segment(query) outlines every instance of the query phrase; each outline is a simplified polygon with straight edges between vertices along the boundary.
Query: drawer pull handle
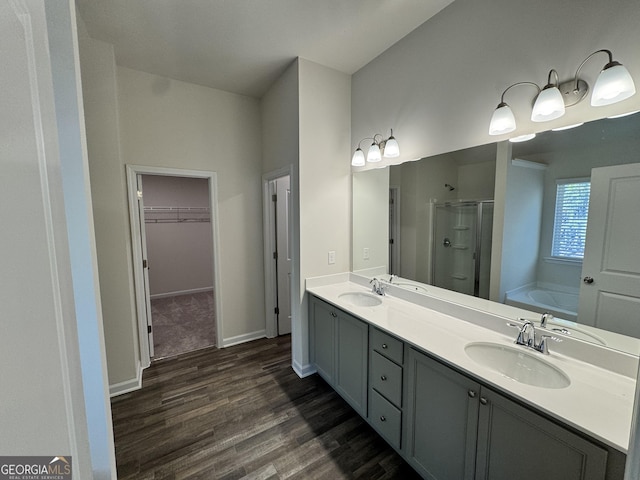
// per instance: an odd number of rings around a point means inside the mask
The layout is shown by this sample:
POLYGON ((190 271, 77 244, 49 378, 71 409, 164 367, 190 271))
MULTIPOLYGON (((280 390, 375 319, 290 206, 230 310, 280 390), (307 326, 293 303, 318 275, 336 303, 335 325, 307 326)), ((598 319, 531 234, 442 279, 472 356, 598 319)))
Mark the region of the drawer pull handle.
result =
POLYGON ((484 397, 480 397, 480 402, 482 405, 486 405, 488 404, 488 400, 484 397))
POLYGON ((386 375, 383 375, 380 377, 382 381, 386 381, 387 379, 386 375))
POLYGON ((387 349, 388 347, 386 343, 384 343, 380 346, 382 346, 382 349, 387 349))
POLYGON ((381 417, 380 415, 380 420, 381 422, 385 422, 386 420, 386 418, 383 414, 381 417))
POLYGON ((472 390, 469 390, 468 392, 468 396, 471 398, 475 398, 476 396, 476 392, 472 390))
POLYGON ((337 314, 335 312, 331 312, 331 316, 335 318, 337 317, 337 314))

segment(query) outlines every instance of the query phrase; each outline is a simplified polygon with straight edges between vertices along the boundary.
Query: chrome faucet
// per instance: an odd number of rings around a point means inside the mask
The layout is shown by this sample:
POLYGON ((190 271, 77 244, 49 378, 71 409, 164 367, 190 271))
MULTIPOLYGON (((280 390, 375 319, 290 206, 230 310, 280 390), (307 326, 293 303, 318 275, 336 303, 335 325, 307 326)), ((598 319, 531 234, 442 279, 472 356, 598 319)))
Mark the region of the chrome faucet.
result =
POLYGON ((370 282, 372 286, 372 293, 382 296, 386 295, 385 294, 385 285, 378 279, 374 277, 370 282))
POLYGON ((516 344, 525 346, 530 347, 535 343, 535 327, 532 321, 526 320, 520 329, 517 337, 515 341, 516 344))
POLYGON ((536 342, 536 332, 534 324, 530 320, 526 320, 519 330, 515 343, 535 350, 546 355, 550 354, 549 353, 547 339, 552 337, 549 335, 542 335, 539 343, 536 342))
POLYGON ((546 328, 547 323, 549 320, 553 320, 554 316, 551 314, 547 312, 546 312, 542 314, 541 319, 540 325, 542 328, 546 328))

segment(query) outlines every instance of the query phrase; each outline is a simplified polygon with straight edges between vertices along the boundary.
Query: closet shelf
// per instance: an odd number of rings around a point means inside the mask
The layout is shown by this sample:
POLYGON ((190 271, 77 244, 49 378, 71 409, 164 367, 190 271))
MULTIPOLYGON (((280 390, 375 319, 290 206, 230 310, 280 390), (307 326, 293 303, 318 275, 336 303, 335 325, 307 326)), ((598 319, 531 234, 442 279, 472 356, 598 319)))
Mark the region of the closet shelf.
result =
POLYGON ((211 220, 210 207, 175 207, 153 206, 144 206, 144 219, 145 223, 210 223, 211 220))

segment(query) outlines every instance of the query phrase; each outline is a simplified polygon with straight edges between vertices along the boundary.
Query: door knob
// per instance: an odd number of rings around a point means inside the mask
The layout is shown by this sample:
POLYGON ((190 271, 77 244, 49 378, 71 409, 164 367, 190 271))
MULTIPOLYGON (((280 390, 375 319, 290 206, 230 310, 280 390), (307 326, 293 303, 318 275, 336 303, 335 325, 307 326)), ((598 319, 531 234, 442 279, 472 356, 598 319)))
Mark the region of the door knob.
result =
POLYGON ((591 284, 594 283, 594 279, 593 278, 589 276, 585 276, 583 279, 583 283, 587 284, 591 284))

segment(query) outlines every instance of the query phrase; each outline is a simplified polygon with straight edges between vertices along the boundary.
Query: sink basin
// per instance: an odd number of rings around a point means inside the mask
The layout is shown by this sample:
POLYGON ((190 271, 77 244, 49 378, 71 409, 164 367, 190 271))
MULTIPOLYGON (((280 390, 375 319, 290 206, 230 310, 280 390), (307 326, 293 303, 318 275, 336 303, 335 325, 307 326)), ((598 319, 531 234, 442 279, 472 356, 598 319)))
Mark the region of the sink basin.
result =
POLYGON ((475 362, 494 371, 499 373, 508 378, 524 384, 545 388, 556 389, 565 388, 569 386, 571 382, 568 376, 558 368, 539 358, 539 353, 525 351, 524 347, 519 348, 493 343, 470 343, 465 348, 465 354, 475 362))
POLYGON ((379 306, 382 302, 382 297, 363 292, 347 292, 339 295, 339 299, 340 298, 351 304, 355 306, 379 306))

